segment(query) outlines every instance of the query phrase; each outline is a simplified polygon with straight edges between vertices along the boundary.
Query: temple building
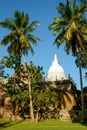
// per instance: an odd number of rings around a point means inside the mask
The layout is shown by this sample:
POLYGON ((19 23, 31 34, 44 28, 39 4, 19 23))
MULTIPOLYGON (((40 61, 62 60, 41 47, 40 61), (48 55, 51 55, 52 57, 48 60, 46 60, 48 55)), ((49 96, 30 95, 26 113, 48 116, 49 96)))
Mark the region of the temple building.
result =
POLYGON ((45 79, 45 83, 47 87, 51 87, 55 89, 55 90, 59 92, 63 92, 66 93, 62 95, 61 100, 63 99, 64 100, 63 104, 61 101, 60 108, 62 110, 71 110, 77 107, 78 106, 77 101, 77 91, 76 86, 74 82, 71 77, 67 77, 62 66, 60 65, 58 59, 57 60, 57 56, 58 55, 54 54, 54 58, 51 65, 48 70, 48 73, 45 79), (67 97, 70 99, 68 101, 67 97), (68 95, 66 96, 64 95, 68 95))
POLYGON ((67 78, 63 68, 62 69, 62 65, 61 67, 58 61, 57 56, 55 53, 54 58, 52 64, 49 69, 48 72, 48 73, 45 79, 46 82, 51 81, 60 81, 68 79, 67 78))

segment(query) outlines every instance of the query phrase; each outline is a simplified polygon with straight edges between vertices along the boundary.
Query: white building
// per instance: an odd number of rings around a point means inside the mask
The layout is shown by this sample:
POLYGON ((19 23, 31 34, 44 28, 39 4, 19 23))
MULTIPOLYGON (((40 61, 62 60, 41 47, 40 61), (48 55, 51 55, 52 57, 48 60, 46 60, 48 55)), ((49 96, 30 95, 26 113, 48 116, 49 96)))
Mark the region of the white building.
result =
POLYGON ((53 81, 59 81, 66 80, 67 79, 66 75, 62 66, 60 66, 57 58, 57 56, 55 53, 53 61, 50 67, 49 68, 48 73, 45 79, 46 82, 53 81))

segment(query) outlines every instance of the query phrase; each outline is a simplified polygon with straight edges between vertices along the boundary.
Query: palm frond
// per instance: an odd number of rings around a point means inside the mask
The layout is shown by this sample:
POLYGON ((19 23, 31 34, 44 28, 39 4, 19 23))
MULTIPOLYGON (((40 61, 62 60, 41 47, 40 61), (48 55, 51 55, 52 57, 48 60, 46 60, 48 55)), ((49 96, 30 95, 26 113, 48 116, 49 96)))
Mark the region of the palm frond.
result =
POLYGON ((38 21, 33 21, 31 24, 26 27, 25 31, 27 32, 31 32, 35 30, 36 30, 37 27, 41 25, 40 24, 38 21))
POLYGON ((8 18, 3 22, 0 22, 0 26, 2 27, 10 30, 10 33, 5 36, 4 37, 1 42, 1 45, 8 45, 8 51, 10 54, 17 55, 21 55, 22 51, 23 51, 24 54, 28 55, 28 50, 30 50, 33 54, 34 52, 34 51, 32 47, 32 45, 36 46, 37 44, 37 40, 41 41, 42 40, 38 37, 31 34, 30 33, 34 31, 40 24, 39 21, 34 21, 29 24, 29 15, 28 13, 24 14, 24 12, 20 12, 16 10, 14 14, 14 19, 8 18))
POLYGON ((4 36, 1 42, 2 47, 3 46, 6 46, 7 44, 12 42, 14 39, 15 37, 16 39, 16 32, 14 30, 13 32, 8 34, 9 35, 4 36))
POLYGON ((85 17, 85 13, 87 10, 87 1, 86 3, 84 2, 81 4, 80 2, 79 5, 77 5, 76 0, 72 0, 71 2, 68 0, 66 0, 66 1, 65 5, 64 3, 59 3, 59 6, 56 8, 60 16, 60 17, 55 18, 52 24, 50 24, 49 29, 53 31, 51 32, 56 35, 57 35, 57 36, 54 43, 55 43, 58 48, 63 42, 64 44, 64 41, 66 41, 64 50, 65 49, 67 53, 70 53, 70 50, 72 50, 72 52, 75 56, 76 54, 77 48, 81 48, 81 50, 84 50, 84 44, 86 40, 87 42, 87 18, 85 17))
POLYGON ((67 53, 68 55, 70 52, 71 46, 70 41, 66 39, 66 43, 65 44, 64 49, 67 53))
POLYGON ((0 22, 0 26, 4 28, 8 29, 12 31, 12 30, 17 29, 16 25, 12 19, 7 19, 3 22, 0 22))
POLYGON ((62 44, 65 39, 64 37, 66 30, 63 31, 59 34, 55 40, 54 45, 55 43, 58 48, 61 44, 62 44))

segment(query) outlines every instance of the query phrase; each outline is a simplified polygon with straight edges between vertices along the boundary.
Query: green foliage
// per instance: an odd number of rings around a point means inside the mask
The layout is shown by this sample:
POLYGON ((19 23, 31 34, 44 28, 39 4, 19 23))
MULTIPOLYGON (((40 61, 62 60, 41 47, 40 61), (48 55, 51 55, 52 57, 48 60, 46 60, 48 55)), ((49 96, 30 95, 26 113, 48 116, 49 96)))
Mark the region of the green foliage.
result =
POLYGON ((79 49, 83 51, 85 49, 85 45, 87 40, 87 17, 85 17, 85 14, 87 10, 87 2, 79 2, 77 6, 76 0, 69 1, 67 0, 66 1, 65 3, 59 2, 59 4, 57 8, 56 9, 59 15, 59 17, 55 18, 54 17, 53 23, 49 25, 49 29, 53 31, 51 32, 55 35, 57 35, 56 40, 55 38, 54 45, 55 43, 58 48, 63 42, 64 45, 65 43, 64 48, 68 55, 69 54, 71 50, 72 52, 72 53, 75 57, 77 54, 77 50, 79 50, 79 49))
POLYGON ((7 18, 2 22, 0 22, 0 26, 3 28, 7 29, 11 32, 10 33, 3 37, 2 42, 1 40, 1 45, 5 46, 8 45, 8 50, 9 54, 16 56, 19 56, 23 54, 26 55, 28 55, 28 50, 30 50, 33 55, 34 51, 32 47, 32 45, 35 46, 37 45, 37 40, 41 41, 42 40, 38 37, 31 34, 40 24, 38 21, 31 21, 33 22, 29 23, 29 15, 27 12, 26 14, 23 12, 15 11, 13 20, 12 18, 7 18))
POLYGON ((37 84, 37 88, 35 84, 32 86, 32 90, 33 88, 32 92, 33 98, 33 102, 34 108, 38 108, 36 109, 40 108, 39 109, 43 108, 47 108, 51 106, 55 106, 54 107, 58 106, 59 102, 58 101, 58 94, 56 90, 55 92, 55 89, 50 88, 50 87, 49 85, 46 89, 45 84, 46 83, 40 83, 42 84, 37 84))
POLYGON ((80 53, 79 54, 79 59, 77 58, 75 62, 77 66, 78 67, 79 67, 79 63, 81 67, 86 69, 87 67, 87 53, 82 52, 80 53))
POLYGON ((43 77, 44 72, 43 71, 43 67, 37 66, 35 66, 31 61, 29 66, 27 66, 29 70, 31 79, 32 84, 33 83, 41 81, 39 82, 41 82, 43 78, 42 75, 43 77))
MULTIPOLYGON (((75 61, 75 62, 77 66, 78 68, 80 64, 80 68, 81 67, 86 70, 87 68, 87 52, 81 52, 80 55, 79 60, 78 57, 75 61)), ((85 72, 85 76, 84 76, 87 80, 87 72, 85 72)))
POLYGON ((4 56, 3 59, 4 63, 4 67, 10 68, 16 70, 14 69, 18 68, 18 65, 20 68, 21 60, 21 56, 14 56, 10 55, 8 56, 4 56))
MULTIPOLYGON (((29 97, 28 82, 29 82, 28 79, 28 72, 29 71, 25 70, 25 66, 21 64, 21 57, 18 57, 10 55, 9 57, 4 57, 4 67, 8 67, 9 68, 14 69, 14 74, 11 78, 9 75, 8 80, 8 82, 3 86, 7 88, 7 93, 11 98, 11 102, 13 106, 14 111, 13 109, 14 114, 15 112, 15 110, 16 108, 14 106, 18 105, 19 106, 18 110, 16 110, 16 114, 22 113, 23 116, 25 110, 25 113, 28 113, 29 109, 28 106, 29 108, 29 97), (26 105, 26 109, 25 107, 26 105)), ((43 76, 42 75, 44 74, 43 69, 43 67, 37 66, 37 67, 31 62, 30 61, 30 65, 27 65, 27 69, 29 70, 31 81, 32 89, 33 91, 33 85, 36 90, 37 90, 38 82, 42 81, 43 76), (34 85, 35 84, 37 85, 34 85)))

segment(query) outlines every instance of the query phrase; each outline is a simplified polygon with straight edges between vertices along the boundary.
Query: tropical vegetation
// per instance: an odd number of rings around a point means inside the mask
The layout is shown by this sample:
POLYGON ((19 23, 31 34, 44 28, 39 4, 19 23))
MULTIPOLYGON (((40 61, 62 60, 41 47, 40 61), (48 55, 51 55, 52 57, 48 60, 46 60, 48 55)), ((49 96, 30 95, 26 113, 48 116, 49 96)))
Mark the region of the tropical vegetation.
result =
MULTIPOLYGON (((2 23, 1 21, 0 24, 3 28, 9 29, 10 33, 3 37, 2 42, 1 40, 1 45, 5 45, 4 46, 8 45, 8 53, 13 56, 17 56, 21 58, 21 56, 24 60, 25 68, 27 72, 26 57, 24 57, 28 55, 28 50, 30 50, 33 55, 34 51, 32 45, 36 46, 37 44, 37 40, 40 40, 40 38, 31 34, 32 31, 36 30, 36 28, 41 24, 37 21, 34 21, 30 23, 29 22, 29 15, 28 13, 24 14, 24 12, 20 13, 19 11, 15 11, 14 15, 14 19, 9 18, 5 19, 2 23)), ((34 121, 33 107, 32 102, 31 87, 31 85, 29 73, 28 71, 29 89, 29 94, 30 92, 29 97, 31 98, 30 101, 30 110, 32 121, 34 121)))
POLYGON ((49 29, 52 30, 53 34, 58 36, 56 38, 56 40, 55 38, 54 45, 55 43, 58 48, 61 44, 65 44, 64 47, 64 48, 68 55, 71 51, 72 53, 72 55, 77 57, 78 61, 80 76, 81 91, 82 103, 82 112, 83 112, 82 116, 82 120, 85 120, 83 119, 84 111, 84 104, 83 87, 82 78, 81 63, 80 65, 81 57, 81 52, 86 52, 87 40, 87 20, 85 16, 85 14, 87 10, 87 3, 86 1, 82 1, 81 3, 77 5, 77 1, 76 0, 72 0, 70 3, 69 0, 66 0, 66 3, 64 3, 60 2, 58 7, 56 9, 60 16, 56 18, 55 17, 53 23, 49 25, 49 29))
MULTIPOLYGON (((11 76, 9 74, 5 76, 8 80, 8 82, 2 86, 6 88, 7 95, 11 97, 11 102, 13 115, 20 115, 24 120, 27 114, 29 119, 30 118, 31 118, 33 123, 34 122, 43 119, 48 119, 53 118, 58 119, 59 110, 60 102, 64 102, 64 97, 65 95, 70 102, 69 94, 73 94, 65 89, 64 90, 54 89, 48 84, 47 83, 45 87, 43 75, 44 74, 43 69, 43 67, 37 66, 35 66, 32 62, 31 60, 30 64, 28 64, 26 59, 29 51, 34 55, 34 51, 33 46, 37 46, 37 41, 42 41, 39 37, 32 35, 32 32, 35 31, 40 24, 39 21, 34 21, 30 23, 30 18, 28 13, 25 14, 24 12, 15 11, 14 16, 14 18, 6 18, 4 21, 0 22, 1 27, 9 30, 8 34, 4 36, 0 44, 3 46, 7 46, 7 50, 9 55, 4 57, 3 58, 0 62, 0 77, 4 77, 4 68, 9 68, 14 70, 14 74, 15 75, 11 76), (22 57, 24 61, 24 65, 22 62, 22 57), (50 113, 49 111, 51 111, 51 115, 50 113)), ((86 0, 80 1, 72 0, 73 1, 66 0, 66 3, 62 3, 61 1, 56 9, 58 13, 58 17, 54 19, 53 23, 49 25, 49 29, 52 30, 53 34, 57 36, 54 42, 54 43, 58 48, 61 44, 65 44, 64 48, 68 55, 70 53, 77 58, 76 63, 79 68, 80 76, 82 100, 82 120, 84 120, 84 98, 83 93, 82 74, 82 70, 81 72, 82 67, 87 67, 87 63, 85 59, 87 59, 87 53, 86 55, 87 47, 87 20, 85 16, 85 12, 87 11, 87 4, 86 0)), ((2 121, 1 126, 1 128, 4 129, 5 124, 2 121)), ((50 129, 51 127, 48 126, 49 128, 50 129)), ((52 127, 54 129, 53 125, 52 127)))

